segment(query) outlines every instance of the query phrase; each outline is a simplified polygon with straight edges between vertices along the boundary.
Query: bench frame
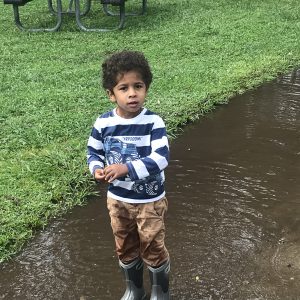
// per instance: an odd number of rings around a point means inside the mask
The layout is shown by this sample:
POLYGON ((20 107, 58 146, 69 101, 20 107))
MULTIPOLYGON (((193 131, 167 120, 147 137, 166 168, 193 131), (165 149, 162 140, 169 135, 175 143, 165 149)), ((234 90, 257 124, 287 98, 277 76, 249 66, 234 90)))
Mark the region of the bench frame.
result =
MULTIPOLYGON (((57 17, 57 21, 55 26, 50 28, 29 28, 24 26, 20 19, 20 15, 19 8, 20 6, 24 6, 28 2, 32 0, 26 0, 22 1, 18 0, 8 0, 6 1, 4 0, 4 4, 9 4, 13 6, 14 18, 15 23, 18 28, 23 31, 34 32, 52 32, 57 31, 61 27, 62 21, 62 4, 61 0, 56 0, 57 2, 57 11, 56 13, 57 17)), ((50 1, 52 0, 48 0, 48 2, 50 1)))
MULTIPOLYGON (((112 16, 119 16, 119 22, 117 26, 113 28, 89 28, 84 25, 81 19, 81 16, 86 14, 80 12, 80 0, 75 0, 75 12, 76 20, 77 24, 82 31, 91 32, 103 32, 112 31, 125 28, 124 27, 126 14, 125 13, 125 0, 121 1, 119 5, 113 5, 119 7, 119 13, 112 16)), ((91 5, 91 0, 86 0, 87 4, 88 2, 90 7, 91 5)), ((108 5, 109 4, 102 4, 103 8, 108 5)))
MULTIPOLYGON (((69 5, 67 11, 62 11, 62 14, 73 15, 75 15, 75 10, 73 10, 73 8, 74 0, 69 0, 69 5)), ((90 10, 91 6, 91 1, 86 1, 85 3, 85 7, 83 13, 81 13, 82 16, 86 15, 90 10)), ((54 9, 52 0, 48 0, 48 7, 50 12, 54 15, 56 15, 57 14, 57 10, 54 9)), ((33 0, 29 0, 31 1, 33 0)))
MULTIPOLYGON (((127 13, 124 15, 129 16, 133 16, 144 15, 146 13, 147 7, 147 0, 142 0, 142 7, 140 12, 136 13, 127 13)), ((108 7, 108 4, 103 4, 103 9, 106 14, 112 16, 117 16, 118 14, 111 12, 108 7)))
POLYGON ((56 23, 54 27, 48 28, 29 28, 23 25, 20 19, 19 7, 24 5, 33 0, 4 0, 5 5, 9 4, 13 6, 14 18, 15 23, 18 28, 23 31, 34 32, 52 32, 57 31, 61 28, 63 14, 68 14, 75 15, 77 24, 79 28, 83 31, 94 32, 104 32, 122 29, 124 28, 125 20, 125 16, 133 16, 144 15, 146 11, 147 5, 147 0, 142 0, 142 7, 140 12, 134 13, 125 13, 125 0, 102 0, 98 2, 103 6, 103 10, 106 15, 115 17, 119 16, 119 21, 117 26, 112 28, 89 28, 84 25, 80 17, 87 15, 90 10, 91 6, 91 0, 85 0, 85 4, 83 12, 80 7, 80 0, 69 0, 69 6, 67 11, 62 11, 62 0, 56 0, 57 7, 56 11, 53 6, 53 0, 48 0, 48 8, 51 13, 56 16, 56 23), (119 7, 119 13, 112 12, 109 8, 110 5, 119 7), (74 2, 74 10, 72 7, 74 2))

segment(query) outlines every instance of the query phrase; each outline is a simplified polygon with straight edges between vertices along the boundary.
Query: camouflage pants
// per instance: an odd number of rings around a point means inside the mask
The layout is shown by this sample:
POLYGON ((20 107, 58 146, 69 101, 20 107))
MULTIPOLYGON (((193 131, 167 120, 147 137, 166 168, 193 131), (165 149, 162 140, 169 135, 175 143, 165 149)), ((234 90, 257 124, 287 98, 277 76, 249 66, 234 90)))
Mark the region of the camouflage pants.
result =
POLYGON ((107 199, 107 205, 111 220, 111 225, 115 239, 116 248, 116 252, 119 258, 123 263, 127 263, 140 256, 147 265, 154 267, 160 266, 162 264, 169 258, 169 254, 165 246, 164 240, 165 238, 165 228, 164 217, 168 207, 168 202, 165 197, 160 200, 148 203, 134 204, 120 201, 110 198, 107 199))

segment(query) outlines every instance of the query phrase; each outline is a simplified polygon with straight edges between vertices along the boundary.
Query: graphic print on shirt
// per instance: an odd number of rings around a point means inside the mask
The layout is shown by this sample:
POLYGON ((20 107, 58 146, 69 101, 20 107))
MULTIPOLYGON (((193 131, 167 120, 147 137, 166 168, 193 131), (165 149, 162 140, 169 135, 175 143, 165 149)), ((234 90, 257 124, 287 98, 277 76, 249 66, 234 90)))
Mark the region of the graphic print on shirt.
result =
MULTIPOLYGON (((103 143, 106 161, 107 165, 116 164, 123 164, 127 163, 131 161, 138 160, 140 157, 137 150, 136 145, 132 143, 128 143, 124 142, 119 139, 109 136, 105 138, 103 143)), ((152 196, 157 195, 158 192, 163 183, 162 178, 160 174, 149 176, 143 179, 138 180, 133 183, 132 188, 136 193, 145 193, 152 196)), ((125 178, 125 181, 130 181, 128 174, 125 178)))
POLYGON ((118 139, 109 136, 104 139, 104 148, 106 159, 107 165, 116 164, 120 164, 129 162, 135 160, 139 159, 139 156, 135 144, 127 143, 125 143, 118 139))

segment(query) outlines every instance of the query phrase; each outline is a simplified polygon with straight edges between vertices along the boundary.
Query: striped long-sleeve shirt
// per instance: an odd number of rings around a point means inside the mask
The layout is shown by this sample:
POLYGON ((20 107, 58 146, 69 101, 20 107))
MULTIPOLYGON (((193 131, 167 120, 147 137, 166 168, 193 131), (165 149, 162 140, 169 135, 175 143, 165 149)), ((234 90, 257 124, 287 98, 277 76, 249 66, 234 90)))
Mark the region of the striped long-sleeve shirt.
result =
POLYGON ((97 118, 88 141, 88 153, 87 158, 90 171, 93 175, 97 168, 103 168, 107 165, 119 163, 125 163, 128 168, 128 176, 116 179, 109 185, 108 192, 108 196, 115 199, 131 203, 145 203, 155 201, 160 199, 165 195, 164 184, 165 178, 163 170, 167 167, 169 156, 169 148, 165 125, 163 121, 159 116, 143 107, 142 112, 136 117, 129 119, 119 117, 116 113, 116 109, 106 113, 97 118))

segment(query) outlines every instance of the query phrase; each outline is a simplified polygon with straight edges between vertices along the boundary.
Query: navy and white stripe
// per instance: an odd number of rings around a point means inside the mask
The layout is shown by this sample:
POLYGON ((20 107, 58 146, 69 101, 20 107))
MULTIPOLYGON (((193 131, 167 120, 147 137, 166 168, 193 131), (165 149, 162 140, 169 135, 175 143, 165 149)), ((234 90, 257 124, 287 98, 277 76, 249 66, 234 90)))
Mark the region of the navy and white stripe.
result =
POLYGON ((103 168, 111 162, 108 158, 114 151, 105 150, 105 141, 110 138, 120 144, 134 144, 138 155, 136 159, 133 160, 125 158, 124 150, 119 151, 122 158, 128 167, 129 173, 126 178, 119 178, 109 185, 108 195, 113 198, 127 202, 134 203, 144 203, 158 200, 165 195, 164 186, 164 169, 167 167, 169 158, 169 148, 165 125, 162 119, 154 113, 144 108, 140 114, 134 118, 129 119, 125 119, 118 116, 115 109, 100 116, 95 123, 90 137, 88 141, 88 153, 87 158, 90 171, 93 175, 97 168, 103 168))

